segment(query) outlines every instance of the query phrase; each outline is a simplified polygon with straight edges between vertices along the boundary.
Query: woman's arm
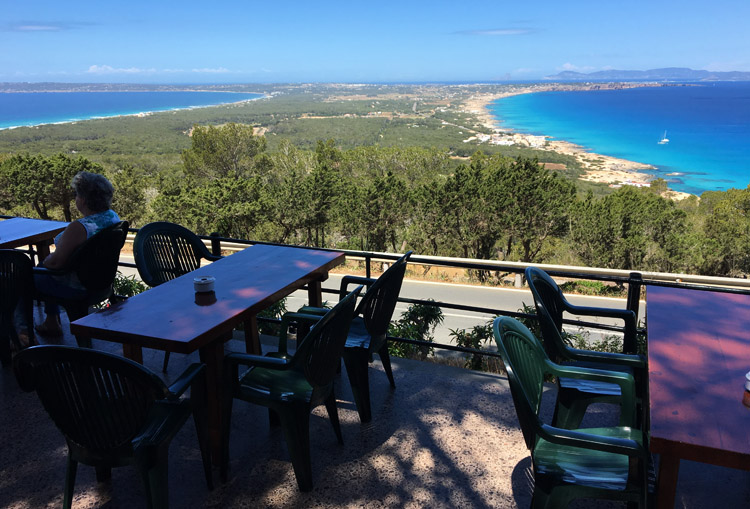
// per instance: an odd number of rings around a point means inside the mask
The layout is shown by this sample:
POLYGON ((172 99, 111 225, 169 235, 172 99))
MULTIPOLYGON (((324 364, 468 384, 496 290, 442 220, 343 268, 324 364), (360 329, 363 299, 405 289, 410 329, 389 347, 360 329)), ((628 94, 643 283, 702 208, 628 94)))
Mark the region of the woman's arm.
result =
POLYGON ((63 232, 58 243, 56 243, 55 251, 50 254, 43 260, 42 265, 47 268, 52 269, 57 269, 63 267, 68 261, 73 251, 85 241, 87 237, 86 231, 83 225, 78 221, 74 221, 69 224, 63 232))

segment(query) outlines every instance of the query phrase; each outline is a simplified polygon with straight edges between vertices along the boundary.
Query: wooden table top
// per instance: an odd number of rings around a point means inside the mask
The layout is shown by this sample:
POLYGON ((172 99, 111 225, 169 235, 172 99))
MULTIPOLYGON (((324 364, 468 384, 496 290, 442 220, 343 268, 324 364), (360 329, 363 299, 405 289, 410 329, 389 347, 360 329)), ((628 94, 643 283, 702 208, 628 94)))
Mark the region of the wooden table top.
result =
POLYGON ((282 246, 255 245, 130 298, 103 311, 91 314, 70 324, 73 334, 183 353, 189 353, 214 340, 283 297, 310 282, 325 277, 329 269, 343 262, 346 256, 342 253, 282 246), (193 283, 196 276, 215 276, 215 303, 210 295, 195 293, 193 283))
POLYGON ((651 448, 654 452, 669 454, 685 459, 750 470, 750 409, 743 404, 745 374, 750 371, 750 296, 698 290, 648 286, 647 291, 647 313, 651 432, 651 448))
POLYGON ((56 235, 67 227, 68 223, 64 222, 17 217, 0 221, 0 248, 5 249, 10 249, 51 239, 56 235))

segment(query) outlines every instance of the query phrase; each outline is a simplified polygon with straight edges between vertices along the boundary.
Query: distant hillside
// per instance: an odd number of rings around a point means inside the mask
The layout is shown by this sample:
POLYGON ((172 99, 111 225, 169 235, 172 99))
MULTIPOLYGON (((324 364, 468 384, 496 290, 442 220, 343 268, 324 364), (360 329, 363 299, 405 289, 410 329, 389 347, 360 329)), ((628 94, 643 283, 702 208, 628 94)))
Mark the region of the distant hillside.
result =
POLYGON ((544 78, 556 81, 600 81, 604 80, 631 81, 750 81, 750 72, 733 71, 729 72, 715 72, 703 70, 695 70, 687 68, 662 68, 642 71, 634 70, 610 70, 585 73, 566 71, 544 78))

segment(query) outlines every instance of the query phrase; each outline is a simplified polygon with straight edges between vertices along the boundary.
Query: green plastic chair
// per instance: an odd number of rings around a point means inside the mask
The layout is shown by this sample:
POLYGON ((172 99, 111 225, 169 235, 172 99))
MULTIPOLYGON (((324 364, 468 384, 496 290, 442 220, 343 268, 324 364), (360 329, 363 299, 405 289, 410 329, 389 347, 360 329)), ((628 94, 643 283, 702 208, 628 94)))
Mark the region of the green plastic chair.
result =
MULTIPOLYGON (((199 268, 202 260, 215 261, 223 257, 211 253, 200 238, 195 233, 180 225, 168 222, 152 222, 142 227, 135 236, 133 249, 136 266, 142 281, 150 287, 154 287, 181 276, 199 268)), ((170 354, 166 351, 164 359, 162 371, 166 373, 170 354)))
POLYGON ((532 507, 537 508, 567 507, 570 501, 579 498, 608 499, 627 501, 642 508, 647 508, 649 477, 649 457, 646 434, 636 428, 635 393, 634 380, 631 374, 555 364, 549 360, 541 344, 525 326, 512 318, 498 316, 493 325, 493 331, 498 350, 503 360, 519 422, 527 447, 531 454, 534 483, 532 507), (629 426, 576 429, 572 430, 555 427, 543 422, 539 417, 545 375, 616 384, 621 389, 622 411, 629 426))
MULTIPOLYGON (((545 271, 535 267, 527 267, 525 275, 533 296, 539 321, 544 348, 549 358, 558 363, 626 372, 634 375, 636 382, 639 413, 643 414, 642 403, 645 399, 646 389, 646 358, 636 353, 636 315, 631 310, 576 306, 567 301, 559 287, 545 271), (562 334, 563 312, 567 312, 575 315, 609 317, 623 320, 625 324, 624 354, 600 352, 572 348, 565 341, 562 334)), ((616 385, 562 377, 558 381, 558 398, 552 425, 571 429, 579 427, 589 404, 596 403, 620 404, 620 389, 616 385)))
POLYGON ((17 333, 14 315, 20 302, 22 313, 29 330, 29 340, 32 345, 35 341, 33 330, 33 290, 34 286, 32 270, 32 261, 25 252, 13 250, 0 250, 0 360, 3 366, 9 365, 11 361, 11 350, 10 346, 12 341, 17 350, 21 350, 22 346, 17 333))
MULTIPOLYGON (((395 388, 387 342, 387 333, 398 299, 407 263, 413 251, 409 251, 396 261, 378 279, 355 276, 344 276, 341 282, 339 298, 343 298, 347 293, 350 285, 366 285, 367 289, 357 308, 350 329, 343 356, 355 403, 362 423, 370 422, 372 418, 370 399, 368 365, 372 360, 375 353, 379 355, 385 372, 392 388, 395 388)), ((322 308, 306 307, 300 308, 300 312, 320 314, 326 311, 322 308)))
POLYGON ((222 419, 223 425, 222 435, 223 461, 221 468, 222 479, 226 481, 229 467, 229 439, 232 402, 236 398, 268 408, 271 424, 281 424, 300 491, 310 491, 313 485, 310 453, 309 416, 312 409, 321 404, 325 405, 339 443, 343 443, 337 410, 333 384, 351 322, 360 286, 343 299, 323 317, 301 313, 287 313, 282 318, 280 343, 286 344, 287 329, 293 321, 314 323, 312 329, 298 345, 295 354, 291 357, 260 356, 238 353, 232 353, 226 356, 225 375, 227 379, 222 419), (239 365, 252 366, 240 376, 239 365))
POLYGON ((146 489, 148 508, 168 508, 168 449, 170 442, 191 414, 194 418, 199 440, 205 476, 209 489, 213 488, 208 442, 205 396, 205 365, 196 363, 192 365, 168 388, 160 378, 139 364, 124 358, 92 349, 66 346, 45 345, 32 347, 17 354, 14 360, 14 371, 23 391, 35 391, 49 415, 66 439, 68 450, 63 507, 71 508, 78 462, 95 467, 97 480, 101 482, 110 479, 112 467, 134 465, 140 472, 146 489), (192 393, 189 399, 181 397, 189 387, 192 393))
MULTIPOLYGON (((83 298, 55 299, 66 310, 70 323, 87 315, 90 307, 113 297, 113 285, 118 269, 120 253, 127 237, 129 222, 121 221, 98 232, 89 238, 74 251, 65 265, 58 269, 49 269, 42 267, 34 267, 34 273, 64 276, 74 273, 86 290, 86 294, 83 298)), ((79 346, 91 347, 91 339, 76 338, 79 346)), ((51 298, 37 291, 36 299, 43 299, 51 298)))

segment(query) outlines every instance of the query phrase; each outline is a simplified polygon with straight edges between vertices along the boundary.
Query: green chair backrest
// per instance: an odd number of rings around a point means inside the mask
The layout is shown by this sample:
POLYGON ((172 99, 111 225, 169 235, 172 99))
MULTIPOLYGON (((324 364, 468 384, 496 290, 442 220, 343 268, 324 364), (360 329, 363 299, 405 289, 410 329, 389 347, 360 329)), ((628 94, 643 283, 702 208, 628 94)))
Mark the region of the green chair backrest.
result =
POLYGON ((14 371, 23 391, 36 391, 45 409, 69 442, 93 455, 127 454, 131 446, 131 442, 142 429, 154 401, 165 398, 169 391, 161 379, 139 364, 119 356, 87 348, 52 345, 30 347, 17 354, 14 360, 14 371))
POLYGON ((134 256, 136 265, 142 280, 151 287, 156 286, 195 270, 200 267, 202 259, 215 260, 221 257, 212 255, 197 235, 183 226, 167 222, 153 222, 144 226, 137 232, 134 242, 134 256))
POLYGON ((528 448, 532 451, 536 441, 537 431, 541 426, 539 415, 542 398, 545 369, 548 359, 542 346, 530 330, 517 320, 507 317, 497 317, 493 325, 493 334, 506 370, 511 391, 521 428, 528 448))
POLYGON ((555 361, 559 361, 566 358, 566 347, 562 335, 563 314, 565 298, 562 291, 552 278, 544 271, 535 267, 526 267, 525 275, 534 299, 537 315, 539 321, 544 348, 549 358, 555 361))
POLYGON ((100 292, 111 287, 116 275, 118 267, 120 252, 125 242, 129 225, 127 221, 121 221, 98 232, 89 238, 75 250, 71 256, 69 266, 71 271, 76 273, 79 280, 88 292, 100 292))
POLYGON ((397 303, 405 272, 408 259, 413 251, 409 251, 392 264, 367 290, 360 303, 355 314, 362 316, 367 330, 374 339, 385 336, 397 303))

